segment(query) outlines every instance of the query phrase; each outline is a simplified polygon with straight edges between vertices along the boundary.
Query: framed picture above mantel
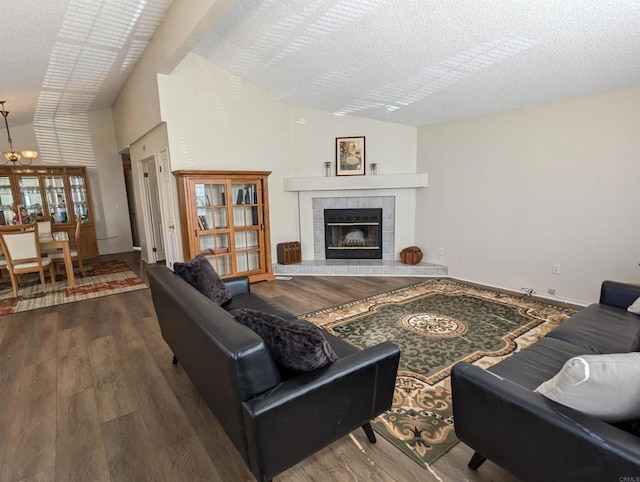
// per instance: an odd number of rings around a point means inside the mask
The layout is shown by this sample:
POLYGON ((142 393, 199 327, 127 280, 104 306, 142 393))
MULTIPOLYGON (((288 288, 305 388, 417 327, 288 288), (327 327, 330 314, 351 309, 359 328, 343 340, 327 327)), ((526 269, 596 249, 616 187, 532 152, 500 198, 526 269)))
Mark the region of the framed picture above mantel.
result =
POLYGON ((340 137, 336 138, 336 176, 342 176, 365 175, 365 136, 360 137, 340 137))

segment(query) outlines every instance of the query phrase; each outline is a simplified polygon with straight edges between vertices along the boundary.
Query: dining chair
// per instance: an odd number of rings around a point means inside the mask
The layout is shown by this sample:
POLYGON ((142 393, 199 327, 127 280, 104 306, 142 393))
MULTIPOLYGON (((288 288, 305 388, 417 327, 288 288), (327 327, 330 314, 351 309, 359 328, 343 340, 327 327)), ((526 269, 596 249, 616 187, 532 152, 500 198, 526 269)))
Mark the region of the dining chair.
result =
POLYGON ((52 231, 51 221, 49 220, 46 220, 42 221, 37 221, 39 236, 50 235, 51 235, 52 231))
MULTIPOLYGON (((75 231, 75 247, 70 249, 70 253, 72 261, 77 261, 80 272, 83 277, 85 276, 85 273, 83 265, 82 258, 80 250, 81 242, 81 231, 82 221, 81 219, 77 221, 75 231)), ((49 258, 51 258, 54 263, 64 263, 64 253, 58 249, 57 251, 48 253, 49 258)))
POLYGON ((14 298, 18 298, 18 286, 17 275, 34 272, 39 272, 43 293, 46 293, 46 287, 44 273, 44 268, 48 266, 52 285, 55 281, 55 271, 54 266, 50 258, 46 257, 41 257, 40 246, 38 240, 38 226, 36 224, 33 229, 22 231, 0 233, 0 243, 3 250, 12 284, 14 298))
MULTIPOLYGON (((43 217, 38 221, 36 223, 38 227, 38 236, 52 235, 52 225, 51 220, 47 220, 43 217)), ((41 254, 48 254, 56 250, 46 249, 41 249, 41 254)))

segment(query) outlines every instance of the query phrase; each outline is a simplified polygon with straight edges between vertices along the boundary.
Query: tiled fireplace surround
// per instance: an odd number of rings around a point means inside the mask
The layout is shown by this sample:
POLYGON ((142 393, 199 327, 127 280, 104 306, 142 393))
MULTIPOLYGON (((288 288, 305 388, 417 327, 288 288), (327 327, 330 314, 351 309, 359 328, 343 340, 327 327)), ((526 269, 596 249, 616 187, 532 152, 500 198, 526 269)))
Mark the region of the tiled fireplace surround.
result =
POLYGON ((301 263, 286 265, 274 264, 274 274, 279 275, 301 275, 392 276, 446 276, 449 269, 445 266, 422 262, 416 265, 404 265, 398 259, 400 249, 396 249, 396 211, 398 207, 395 195, 348 196, 343 192, 336 196, 335 193, 313 193, 308 200, 300 199, 301 233, 303 248, 303 260, 301 263), (324 209, 346 209, 350 208, 383 208, 383 260, 344 260, 340 259, 330 260, 325 259, 324 209), (304 259, 309 256, 309 248, 304 249, 305 239, 313 241, 312 260, 304 259), (311 215, 312 223, 304 223, 305 216, 311 215), (311 230, 310 234, 304 230, 311 230))

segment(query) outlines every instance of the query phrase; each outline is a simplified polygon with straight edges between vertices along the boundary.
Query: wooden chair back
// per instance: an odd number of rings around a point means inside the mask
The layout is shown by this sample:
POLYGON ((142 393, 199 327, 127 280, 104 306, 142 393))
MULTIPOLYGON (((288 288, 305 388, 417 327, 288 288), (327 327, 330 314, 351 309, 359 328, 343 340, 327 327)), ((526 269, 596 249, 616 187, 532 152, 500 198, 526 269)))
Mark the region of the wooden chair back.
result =
POLYGON ((79 219, 76 224, 75 231, 75 237, 74 235, 75 243, 75 248, 78 254, 78 258, 80 258, 81 242, 81 234, 82 230, 81 229, 83 221, 82 219, 79 219))
POLYGON ((7 264, 10 270, 16 264, 35 262, 41 266, 42 262, 39 242, 38 239, 38 228, 37 224, 32 229, 9 232, 4 232, 0 234, 0 240, 2 244, 3 251, 7 259, 7 264))
POLYGON ((52 234, 52 228, 51 224, 52 224, 50 220, 44 220, 42 221, 37 221, 39 236, 50 235, 52 234))

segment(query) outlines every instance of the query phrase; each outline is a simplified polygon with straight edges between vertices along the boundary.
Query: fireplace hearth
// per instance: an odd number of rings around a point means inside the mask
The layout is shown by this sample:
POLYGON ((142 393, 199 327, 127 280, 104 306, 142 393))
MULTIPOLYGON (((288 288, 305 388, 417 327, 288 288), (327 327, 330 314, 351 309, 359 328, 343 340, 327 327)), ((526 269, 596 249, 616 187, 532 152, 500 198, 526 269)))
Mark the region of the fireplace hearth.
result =
POLYGON ((374 208, 370 209, 324 209, 325 237, 325 259, 382 259, 382 209, 374 208))

